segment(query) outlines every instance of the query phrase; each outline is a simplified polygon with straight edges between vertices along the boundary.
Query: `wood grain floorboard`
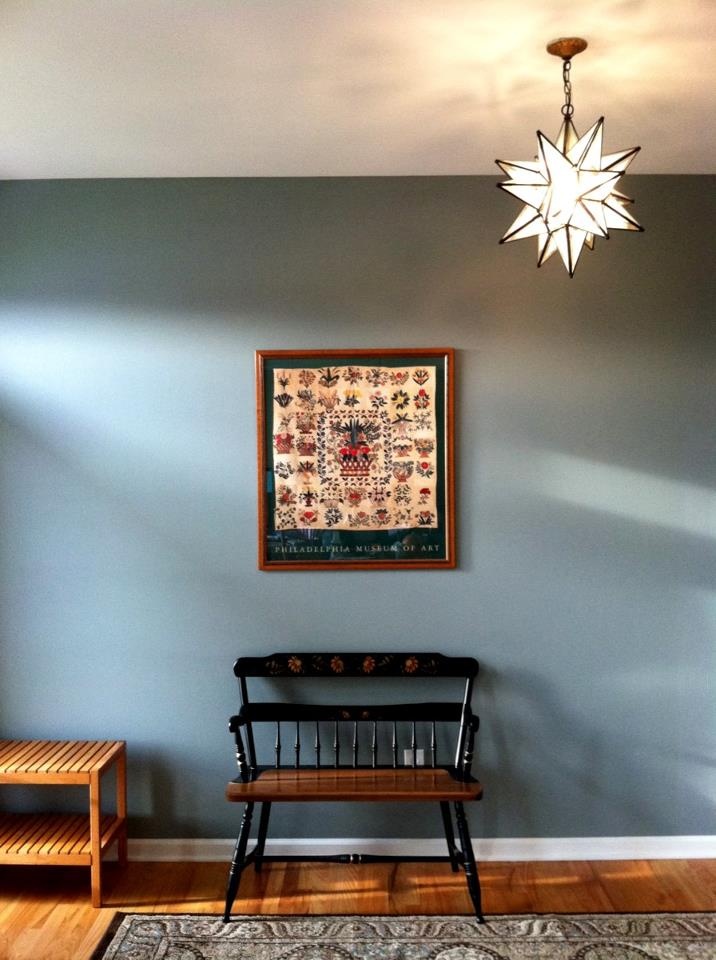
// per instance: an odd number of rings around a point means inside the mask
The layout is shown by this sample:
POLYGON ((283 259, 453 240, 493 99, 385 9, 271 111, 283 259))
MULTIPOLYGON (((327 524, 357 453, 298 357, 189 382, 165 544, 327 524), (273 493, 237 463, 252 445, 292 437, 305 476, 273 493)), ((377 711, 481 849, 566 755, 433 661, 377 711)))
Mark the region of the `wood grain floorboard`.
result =
MULTIPOLYGON (((107 866, 107 893, 103 909, 92 909, 89 900, 89 871, 79 868, 18 866, 0 868, 0 960, 88 960, 117 911, 218 914, 222 911, 227 865, 220 863, 132 863, 124 870, 113 864, 107 866)), ((670 860, 666 861, 601 861, 485 863, 480 867, 485 910, 490 914, 539 912, 622 912, 716 910, 716 860, 670 860)), ((360 865, 276 863, 265 865, 261 875, 249 869, 244 876, 235 912, 274 914, 471 914, 463 874, 453 874, 447 864, 372 864, 360 865)))

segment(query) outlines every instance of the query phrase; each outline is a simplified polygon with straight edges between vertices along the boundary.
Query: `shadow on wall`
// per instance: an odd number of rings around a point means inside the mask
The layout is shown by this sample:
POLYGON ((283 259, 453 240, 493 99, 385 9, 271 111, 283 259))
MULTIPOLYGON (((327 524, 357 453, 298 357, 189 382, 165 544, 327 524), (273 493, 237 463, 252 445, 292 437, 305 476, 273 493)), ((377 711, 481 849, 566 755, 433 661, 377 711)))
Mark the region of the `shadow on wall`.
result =
MULTIPOLYGON (((131 753, 131 787, 132 801, 129 811, 129 837, 191 838, 197 836, 196 791, 192 786, 192 777, 180 775, 181 764, 171 761, 165 749, 139 749, 135 747, 131 753), (158 817, 165 825, 164 831, 157 833, 158 817)), ((222 799, 217 795, 217 804, 222 799)))
MULTIPOLYGON (((621 737, 615 737, 604 726, 604 714, 584 719, 577 702, 571 703, 556 691, 565 689, 545 681, 544 677, 525 670, 513 669, 496 672, 487 667, 481 670, 480 709, 483 719, 475 772, 485 785, 479 837, 504 837, 505 810, 512 823, 520 823, 520 836, 583 836, 583 820, 592 823, 594 836, 658 836, 673 833, 673 826, 663 808, 652 803, 648 784, 662 785, 664 791, 679 796, 664 765, 664 754, 639 732, 623 729, 621 737), (540 814, 544 804, 562 817, 552 828, 552 833, 545 833, 540 814), (566 809, 559 796, 570 798, 566 809), (640 799, 639 785, 646 787, 640 799)), ((693 794, 694 778, 689 781, 687 806, 692 810, 707 809, 714 803, 706 784, 716 766, 716 756, 691 756, 694 769, 701 769, 704 789, 693 794)), ((639 697, 635 700, 634 717, 640 714, 639 697)), ((623 691, 614 691, 615 702, 623 697, 623 691)))
POLYGON ((135 309, 163 313, 169 323, 178 315, 224 318, 266 336, 267 324, 282 327, 295 320, 338 327, 354 347, 368 335, 385 338, 387 323, 434 337, 439 329, 452 329, 463 343, 479 329, 531 331, 538 315, 540 331, 572 332, 577 304, 585 305, 578 318, 581 331, 609 329, 623 337, 650 335, 676 312, 680 332, 687 329, 702 337, 710 335, 702 304, 710 269, 699 230, 683 231, 683 222, 710 222, 704 208, 704 178, 640 177, 640 218, 650 225, 644 237, 617 237, 590 256, 570 282, 557 262, 546 265, 537 277, 534 252, 497 245, 515 212, 495 186, 500 175, 494 177, 290 178, 127 180, 7 181, 0 185, 0 206, 4 227, 0 240, 0 292, 6 303, 135 309), (678 237, 679 255, 688 269, 673 270, 673 237, 678 237), (622 240, 634 247, 632 259, 622 260, 622 240), (613 316, 629 316, 628 328, 613 323, 613 316), (662 203, 665 189, 674 197, 672 203, 662 203))
POLYGON ((458 301, 460 315, 472 315, 480 287, 497 277, 501 249, 489 228, 476 251, 475 223, 464 210, 490 210, 499 200, 491 178, 450 178, 449 190, 441 178, 398 178, 310 179, 74 181, 3 184, 1 208, 9 242, 0 249, 1 287, 8 302, 30 300, 37 303, 137 307, 184 315, 297 317, 328 323, 401 317, 415 322, 432 315, 436 295, 440 301, 443 321, 445 304, 458 301))
POLYGON ((613 464, 598 463, 582 458, 546 450, 532 450, 530 458, 531 466, 530 475, 522 480, 523 485, 537 495, 608 514, 709 540, 716 540, 716 491, 681 480, 671 480, 613 464))

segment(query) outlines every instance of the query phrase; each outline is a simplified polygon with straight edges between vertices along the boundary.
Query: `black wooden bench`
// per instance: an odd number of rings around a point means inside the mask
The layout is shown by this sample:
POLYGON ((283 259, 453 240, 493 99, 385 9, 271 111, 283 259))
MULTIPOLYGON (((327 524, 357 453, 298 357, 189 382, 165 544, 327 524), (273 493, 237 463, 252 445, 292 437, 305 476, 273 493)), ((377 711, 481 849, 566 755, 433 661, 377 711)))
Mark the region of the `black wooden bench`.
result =
MULTIPOLYGON (((252 862, 258 872, 265 860, 336 860, 346 862, 442 860, 449 862, 453 871, 463 868, 477 920, 483 921, 479 879, 464 807, 466 801, 481 799, 482 786, 471 774, 474 740, 479 721, 472 711, 471 694, 479 663, 471 657, 448 657, 433 653, 279 653, 263 657, 240 657, 233 666, 242 694, 240 712, 230 719, 229 730, 234 734, 239 775, 227 785, 226 799, 245 804, 229 876, 223 921, 228 922, 244 868, 252 862), (271 806, 274 802, 390 802, 423 801, 439 803, 447 847, 446 857, 428 857, 364 855, 272 857, 264 854, 271 806), (248 678, 275 678, 275 687, 286 691, 286 680, 304 681, 309 678, 346 678, 370 681, 361 703, 315 703, 296 697, 254 702, 249 699, 248 678), (378 700, 380 678, 402 678, 409 681, 443 678, 463 679, 458 699, 382 704, 378 700), (255 724, 272 724, 271 765, 257 765, 255 724), (255 848, 246 854, 255 803, 262 804, 255 848), (437 761, 449 733, 453 760, 446 765, 437 761), (450 803, 454 805, 459 845, 455 839, 450 803)), ((411 685, 425 692, 426 683, 411 685)))

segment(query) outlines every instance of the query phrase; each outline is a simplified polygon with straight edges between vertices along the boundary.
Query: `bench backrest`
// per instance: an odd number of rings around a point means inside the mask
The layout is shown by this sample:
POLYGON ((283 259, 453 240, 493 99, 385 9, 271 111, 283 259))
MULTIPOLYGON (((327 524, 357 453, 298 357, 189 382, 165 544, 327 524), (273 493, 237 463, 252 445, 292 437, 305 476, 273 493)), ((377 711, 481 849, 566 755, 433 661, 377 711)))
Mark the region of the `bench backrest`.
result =
POLYGON ((478 718, 472 712, 471 702, 473 683, 479 668, 477 660, 469 657, 450 657, 435 653, 277 653, 262 657, 241 657, 234 663, 234 672, 239 681, 242 709, 229 721, 235 737, 239 774, 243 780, 253 779, 258 769, 253 724, 262 723, 274 724, 273 766, 277 768, 401 767, 419 765, 420 750, 425 767, 438 767, 438 724, 452 724, 454 731, 454 761, 450 768, 460 779, 469 779, 478 718), (388 704, 378 701, 380 683, 368 685, 362 703, 312 703, 300 698, 300 683, 291 686, 291 695, 279 700, 253 702, 249 697, 248 680, 254 678, 277 679, 285 691, 285 682, 321 678, 367 680, 398 678, 410 681, 438 678, 463 679, 460 699, 429 701, 423 700, 388 704), (426 735, 422 745, 418 734, 426 735))

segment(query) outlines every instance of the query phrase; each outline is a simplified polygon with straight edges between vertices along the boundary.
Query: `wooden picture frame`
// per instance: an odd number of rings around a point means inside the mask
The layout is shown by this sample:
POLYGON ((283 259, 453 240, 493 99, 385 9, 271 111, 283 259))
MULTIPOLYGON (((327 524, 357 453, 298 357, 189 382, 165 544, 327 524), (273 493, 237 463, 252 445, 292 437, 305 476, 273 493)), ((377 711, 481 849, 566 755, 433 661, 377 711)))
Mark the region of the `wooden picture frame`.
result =
POLYGON ((261 570, 330 570, 455 568, 454 449, 454 351, 451 347, 418 349, 326 350, 259 350, 256 354, 258 461, 258 565, 261 570))

